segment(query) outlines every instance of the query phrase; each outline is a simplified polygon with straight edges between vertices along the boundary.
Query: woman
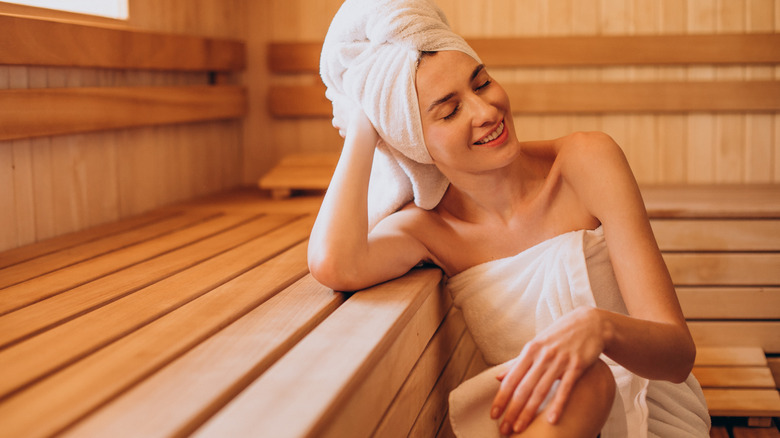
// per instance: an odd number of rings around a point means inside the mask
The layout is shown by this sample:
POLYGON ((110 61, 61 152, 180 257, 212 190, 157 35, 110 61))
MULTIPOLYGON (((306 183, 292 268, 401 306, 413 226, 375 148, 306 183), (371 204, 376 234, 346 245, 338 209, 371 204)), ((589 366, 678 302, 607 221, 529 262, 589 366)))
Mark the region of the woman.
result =
MULTIPOLYGON (((530 287, 481 295, 470 292, 473 305, 461 300, 467 323, 484 354, 504 363, 488 372, 494 388, 484 377, 450 402, 454 431, 465 436, 597 436, 601 430, 627 431, 628 436, 707 436, 709 422, 698 386, 690 376, 695 349, 669 276, 654 239, 637 185, 619 146, 604 133, 578 133, 547 141, 518 141, 507 95, 476 58, 461 50, 420 52, 414 75, 417 108, 425 146, 434 166, 450 182, 442 198, 431 210, 409 203, 369 228, 367 198, 375 147, 382 140, 366 113, 365 100, 334 99, 334 124, 346 139, 342 155, 310 237, 309 258, 311 273, 322 283, 337 290, 356 290, 397 277, 420 263, 433 263, 442 269, 455 289, 463 276, 470 276, 468 289, 479 289, 483 271, 511 259, 511 270, 525 270, 524 254, 537 261, 552 243, 572 240, 575 246, 593 240, 610 269, 607 275, 615 287, 597 287, 598 281, 590 280, 585 305, 575 303, 554 316, 535 317, 550 322, 522 328, 526 304, 505 324, 490 324, 487 330, 474 309, 501 295, 522 296, 530 287), (693 407, 665 405, 661 394, 685 393, 693 407), (616 369, 623 370, 633 383, 616 387, 616 369), (616 392, 623 395, 622 404, 638 403, 636 407, 616 407, 616 392), (493 398, 489 403, 475 401, 487 393, 493 398), (483 410, 474 421, 469 415, 483 410), (679 422, 672 418, 684 410, 679 422)), ((590 266, 584 266, 577 275, 587 279, 590 266)), ((538 297, 546 295, 546 287, 539 287, 538 297)), ((489 309, 493 316, 503 305, 489 309)), ((511 298, 513 305, 525 299, 511 298)))

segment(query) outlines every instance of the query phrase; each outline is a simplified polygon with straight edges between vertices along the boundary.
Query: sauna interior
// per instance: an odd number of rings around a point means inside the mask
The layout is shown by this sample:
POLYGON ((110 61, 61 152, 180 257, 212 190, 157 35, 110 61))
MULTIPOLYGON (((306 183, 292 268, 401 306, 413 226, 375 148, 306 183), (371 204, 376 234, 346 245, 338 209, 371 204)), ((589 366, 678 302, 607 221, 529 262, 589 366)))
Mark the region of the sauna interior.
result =
MULTIPOLYGON (((320 80, 313 71, 279 71, 271 64, 286 55, 273 52, 275 43, 321 43, 341 0, 128 0, 128 19, 117 19, 0 2, 0 21, 20 18, 157 35, 183 35, 238 44, 245 59, 229 71, 126 68, 19 62, 7 53, 40 50, 35 34, 22 27, 0 29, 0 305, 7 290, 53 273, 42 257, 61 253, 63 271, 81 262, 70 255, 112 226, 176 209, 195 215, 221 208, 220 214, 287 214, 280 223, 314 216, 321 190, 292 191, 287 199, 257 184, 287 157, 333 157, 343 142, 325 113, 286 115, 286 104, 294 105, 298 95, 283 90, 319 90, 320 80), (63 133, 4 134, 18 119, 12 105, 24 90, 174 87, 216 86, 238 93, 236 114, 199 121, 154 123, 63 133)), ((780 369, 780 188, 780 44, 770 61, 722 64, 674 62, 643 65, 513 66, 490 69, 501 83, 568 84, 619 84, 716 83, 759 85, 759 107, 728 109, 527 112, 515 101, 515 122, 520 140, 559 137, 575 131, 605 131, 621 145, 660 227, 655 232, 669 234, 668 264, 685 266, 689 250, 708 258, 721 251, 738 259, 737 269, 754 268, 759 272, 744 280, 686 280, 680 267, 683 306, 692 303, 686 316, 707 347, 723 339, 738 355, 759 352, 756 366, 771 383, 761 387, 771 407, 749 414, 725 409, 716 416, 739 419, 715 424, 711 437, 776 436, 780 402, 776 391, 780 369), (720 234, 700 249, 678 244, 689 232, 665 228, 678 210, 686 222, 702 217, 708 225, 721 220, 728 231, 733 221, 754 234, 751 243, 733 248, 720 234), (712 311, 722 296, 727 303, 712 311)), ((449 303, 426 307, 432 298, 408 298, 414 310, 397 317, 356 370, 317 411, 292 428, 295 410, 284 411, 289 404, 307 404, 306 397, 254 398, 272 413, 258 421, 238 394, 252 394, 248 371, 191 413, 146 429, 135 413, 144 398, 123 398, 133 387, 168 388, 151 380, 186 354, 178 349, 112 390, 88 390, 95 398, 57 404, 41 394, 63 390, 62 400, 73 400, 67 372, 91 382, 86 364, 153 320, 167 321, 164 311, 79 352, 54 351, 56 366, 44 366, 17 385, 7 371, 32 367, 23 362, 53 344, 88 315, 106 310, 142 288, 138 287, 121 295, 65 313, 0 344, 0 375, 10 383, 0 386, 0 436, 123 436, 250 436, 333 436, 450 436, 446 420, 446 390, 438 403, 430 402, 438 387, 427 389, 413 413, 400 414, 411 372, 438 326, 433 327, 394 387, 381 403, 358 389, 363 383, 386 387, 369 369, 393 370, 399 353, 390 341, 412 335, 402 329, 422 322, 422 312, 440 313, 438 321, 459 327, 459 346, 469 344, 449 303), (381 405, 354 425, 355 415, 337 416, 341 406, 358 411, 381 405), (35 412, 28 420, 18 412, 35 412)), ((456 32, 469 39, 648 36, 769 35, 775 42, 780 29, 780 0, 437 0, 456 32)), ((294 378, 277 370, 284 364, 306 365, 310 356, 295 350, 343 307, 362 298, 326 291, 329 301, 314 310, 296 338, 269 362, 279 366, 247 366, 256 376, 276 372, 256 394, 280 389, 273 383, 294 378)), ((451 347, 431 382, 443 382, 447 365, 463 354, 454 382, 478 367, 473 347, 451 347)), ((0 327, 21 327, 29 320, 13 314, 40 306, 63 290, 0 308, 0 327)), ((248 310, 240 310, 191 343, 193 349, 235 322, 245 321, 248 310)), ((426 270, 402 281, 433 290, 440 278, 426 270)), ((74 39, 63 58, 89 57, 91 41, 74 39)), ((249 265, 213 284, 214 288, 249 271, 249 265)), ((303 242, 310 222, 302 223, 303 234, 287 246, 303 242)), ((114 362, 144 361, 142 352, 114 362)), ((298 256, 302 271, 294 280, 306 281, 305 261, 298 256)), ((94 280, 75 281, 69 289, 85 288, 94 280)), ((723 365, 716 358, 701 375, 723 365)), ((74 98, 71 118, 83 110, 74 98)), ((292 280, 279 283, 279 291, 292 287, 292 280)), ((117 265, 106 276, 131 268, 117 265)), ((400 287, 408 283, 391 283, 385 288, 400 287)), ((133 49, 117 45, 116 53, 133 49)), ((263 299, 247 307, 259 309, 263 299)), ((103 252, 87 257, 98 261, 103 252)))

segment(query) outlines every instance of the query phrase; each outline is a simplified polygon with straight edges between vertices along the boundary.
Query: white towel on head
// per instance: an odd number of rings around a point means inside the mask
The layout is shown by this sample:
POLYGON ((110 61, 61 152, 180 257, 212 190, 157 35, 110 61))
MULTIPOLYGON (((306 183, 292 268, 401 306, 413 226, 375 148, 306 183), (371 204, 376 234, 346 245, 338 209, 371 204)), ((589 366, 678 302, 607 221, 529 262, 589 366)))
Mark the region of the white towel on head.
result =
POLYGON ((327 88, 326 96, 333 101, 343 95, 351 101, 359 103, 383 140, 377 145, 369 190, 369 221, 371 228, 380 220, 413 199, 418 206, 427 209, 435 207, 441 199, 449 183, 433 164, 424 142, 415 83, 417 62, 422 51, 458 50, 480 60, 476 54, 461 37, 452 32, 443 13, 432 0, 346 0, 333 19, 322 49, 320 64, 320 74, 327 88))

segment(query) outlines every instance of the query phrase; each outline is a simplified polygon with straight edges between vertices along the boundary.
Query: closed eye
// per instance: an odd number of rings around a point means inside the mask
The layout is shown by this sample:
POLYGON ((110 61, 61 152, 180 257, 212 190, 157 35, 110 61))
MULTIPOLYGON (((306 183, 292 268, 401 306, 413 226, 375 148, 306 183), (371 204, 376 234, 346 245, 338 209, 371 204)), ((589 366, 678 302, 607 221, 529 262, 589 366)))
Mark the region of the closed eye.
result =
POLYGON ((493 82, 490 80, 486 80, 484 83, 476 88, 475 91, 480 91, 488 87, 493 82))
POLYGON ((451 113, 444 117, 442 118, 445 120, 449 120, 453 118, 458 112, 460 108, 460 104, 457 104, 451 113))

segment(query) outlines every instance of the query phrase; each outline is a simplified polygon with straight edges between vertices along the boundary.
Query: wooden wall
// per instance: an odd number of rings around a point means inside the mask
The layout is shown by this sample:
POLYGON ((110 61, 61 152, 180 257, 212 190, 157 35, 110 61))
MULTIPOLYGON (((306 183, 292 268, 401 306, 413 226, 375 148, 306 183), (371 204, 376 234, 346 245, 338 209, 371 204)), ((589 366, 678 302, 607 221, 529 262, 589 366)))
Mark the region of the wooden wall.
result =
MULTIPOLYGON (((753 183, 780 182, 780 119, 777 114, 760 114, 619 115, 533 116, 515 117, 520 139, 552 138, 577 130, 603 130, 616 138, 626 152, 638 179, 644 183, 753 183)), ((466 37, 573 35, 605 35, 773 32, 780 28, 780 0, 492 0, 486 1, 436 0, 447 15, 455 31, 466 37)), ((777 78, 780 71, 777 67, 706 67, 563 69, 531 69, 492 71, 498 79, 524 81, 651 81, 656 79, 761 80, 777 78)), ((340 0, 271 0, 269 9, 275 18, 270 37, 275 41, 320 40, 324 37, 330 20, 340 5, 340 0)), ((276 122, 272 130, 273 142, 277 146, 275 158, 289 151, 338 150, 340 139, 324 119, 301 122, 287 121, 276 122)), ((312 78, 285 77, 273 79, 279 81, 304 81, 312 78)))
MULTIPOLYGON (((143 212, 158 206, 242 184, 242 123, 238 121, 167 126, 0 142, 0 250, 10 248, 143 212)), ((124 22, 42 10, 0 3, 0 13, 18 13, 158 31, 244 39, 246 32, 246 0, 130 0, 130 21, 124 22)), ((207 74, 183 74, 85 69, 8 66, 0 65, 0 88, 23 88, 89 86, 177 85, 208 83, 207 74)))

